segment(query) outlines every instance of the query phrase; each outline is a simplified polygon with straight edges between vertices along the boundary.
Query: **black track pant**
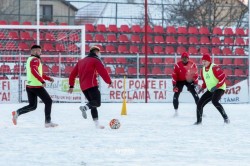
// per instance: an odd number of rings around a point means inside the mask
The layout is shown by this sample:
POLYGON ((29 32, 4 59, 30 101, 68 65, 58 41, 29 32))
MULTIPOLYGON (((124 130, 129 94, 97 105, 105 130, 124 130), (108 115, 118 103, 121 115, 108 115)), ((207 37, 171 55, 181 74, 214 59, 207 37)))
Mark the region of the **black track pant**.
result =
POLYGON ((174 93, 173 100, 174 109, 178 109, 179 103, 179 96, 183 89, 184 85, 188 88, 187 89, 192 95, 194 99, 196 104, 198 103, 199 99, 199 97, 196 91, 195 92, 195 88, 194 84, 190 83, 186 81, 178 81, 176 84, 177 88, 178 86, 179 91, 174 93))
POLYGON ((83 92, 85 96, 89 102, 87 104, 90 109, 91 109, 91 113, 93 120, 98 120, 98 114, 97 107, 100 107, 101 103, 101 97, 100 92, 98 88, 99 87, 93 87, 88 89, 83 91, 83 92))
POLYGON ((27 113, 36 109, 37 107, 37 97, 38 97, 42 100, 45 105, 45 123, 47 123, 51 122, 51 112, 52 100, 51 98, 45 89, 46 88, 40 87, 42 88, 32 88, 26 87, 26 91, 27 91, 29 105, 28 105, 17 110, 17 114, 19 115, 27 113))
POLYGON ((206 91, 201 97, 197 105, 197 122, 201 122, 202 120, 203 109, 206 104, 211 101, 212 101, 213 104, 217 109, 220 113, 224 119, 228 119, 228 117, 222 106, 219 102, 219 99, 220 101, 222 95, 223 95, 225 91, 221 89, 218 89, 214 92, 206 91))

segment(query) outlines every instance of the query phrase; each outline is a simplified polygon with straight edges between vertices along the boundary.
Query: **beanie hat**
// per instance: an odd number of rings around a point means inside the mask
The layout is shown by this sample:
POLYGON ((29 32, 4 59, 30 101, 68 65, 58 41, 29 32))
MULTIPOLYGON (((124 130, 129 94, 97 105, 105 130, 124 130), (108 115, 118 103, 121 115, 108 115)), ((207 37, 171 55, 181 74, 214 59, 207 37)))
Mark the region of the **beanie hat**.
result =
POLYGON ((189 58, 189 54, 187 52, 183 52, 181 56, 181 58, 185 58, 183 57, 189 58))
POLYGON ((202 58, 202 60, 205 60, 211 62, 211 58, 209 54, 204 54, 202 58))

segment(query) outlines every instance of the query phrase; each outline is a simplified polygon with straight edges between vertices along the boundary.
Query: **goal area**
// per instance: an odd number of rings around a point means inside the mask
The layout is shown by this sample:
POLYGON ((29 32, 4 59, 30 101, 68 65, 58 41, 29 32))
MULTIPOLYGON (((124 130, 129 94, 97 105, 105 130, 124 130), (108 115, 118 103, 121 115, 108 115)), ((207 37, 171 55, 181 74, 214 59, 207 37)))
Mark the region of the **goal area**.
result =
POLYGON ((26 86, 26 73, 25 64, 27 59, 30 55, 30 49, 32 45, 37 44, 41 45, 42 51, 41 59, 43 66, 43 73, 54 78, 55 82, 51 83, 47 82, 46 88, 51 97, 54 102, 77 102, 81 101, 81 92, 78 80, 76 81, 75 92, 71 95, 67 93, 68 87, 68 77, 76 62, 81 58, 85 56, 85 26, 49 26, 39 25, 41 26, 33 25, 0 25, 0 56, 1 60, 0 75, 0 81, 2 89, 2 92, 0 96, 0 103, 11 102, 9 103, 27 101, 26 86))

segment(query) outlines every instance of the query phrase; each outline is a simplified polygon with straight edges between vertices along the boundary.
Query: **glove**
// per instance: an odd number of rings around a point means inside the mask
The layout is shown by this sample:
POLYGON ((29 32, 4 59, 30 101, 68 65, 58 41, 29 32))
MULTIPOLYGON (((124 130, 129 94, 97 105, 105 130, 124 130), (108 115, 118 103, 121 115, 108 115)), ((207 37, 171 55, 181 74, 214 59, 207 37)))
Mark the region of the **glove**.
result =
POLYGON ((178 87, 174 86, 173 88, 173 92, 178 92, 179 91, 178 87))
POLYGON ((212 87, 210 91, 213 92, 217 90, 218 89, 215 85, 213 88, 212 87))

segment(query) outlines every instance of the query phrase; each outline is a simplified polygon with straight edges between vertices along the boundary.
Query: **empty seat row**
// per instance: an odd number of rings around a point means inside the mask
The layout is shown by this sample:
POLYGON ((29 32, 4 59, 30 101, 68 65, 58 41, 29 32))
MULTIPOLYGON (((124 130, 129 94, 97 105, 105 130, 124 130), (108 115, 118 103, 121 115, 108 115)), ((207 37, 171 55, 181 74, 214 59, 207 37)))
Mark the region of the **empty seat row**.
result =
MULTIPOLYGON (((72 41, 79 42, 80 40, 79 34, 76 33, 72 33, 68 34, 65 32, 60 32, 56 34, 52 32, 47 32, 43 33, 40 33, 39 36, 40 40, 53 41, 72 41)), ((36 40, 38 36, 36 31, 35 33, 35 31, 30 34, 30 32, 26 31, 21 31, 20 34, 16 31, 9 31, 3 32, 5 31, 0 31, 0 40, 8 39, 15 40, 36 40)))
MULTIPOLYGON (((191 54, 197 55, 207 53, 211 53, 215 55, 238 55, 245 56, 246 54, 244 48, 240 47, 235 48, 234 52, 233 50, 232 52, 231 48, 227 47, 222 48, 222 50, 218 47, 213 47, 210 52, 210 48, 206 47, 197 47, 191 46, 187 48, 183 46, 178 46, 175 50, 175 47, 171 46, 162 47, 162 46, 157 45, 152 47, 147 47, 147 50, 148 54, 158 54, 165 55, 181 54, 184 52, 188 52, 191 54)), ((113 46, 115 45, 107 44, 106 46, 102 45, 98 45, 96 46, 100 47, 102 53, 115 54, 135 54, 140 53, 144 54, 146 49, 145 46, 140 47, 135 45, 129 45, 131 46, 123 45, 118 45, 118 47, 113 46)), ((85 46, 85 51, 88 52, 90 47, 88 45, 85 46)))
MULTIPOLYGON (((0 20, 0 25, 33 25, 32 22, 28 21, 25 21, 21 23, 18 21, 12 21, 8 22, 7 20, 0 20)), ((59 22, 61 23, 57 22, 59 23, 55 22, 49 22, 46 24, 44 22, 40 22, 40 25, 68 25, 66 22, 59 22)), ((37 23, 33 24, 36 25, 36 24, 37 23)))
MULTIPOLYGON (((161 35, 153 36, 148 35, 147 38, 147 42, 150 43, 155 43, 159 44, 163 43, 170 44, 194 44, 211 45, 209 44, 216 45, 248 45, 248 39, 245 40, 244 38, 238 37, 234 40, 234 39, 230 37, 225 37, 223 41, 218 37, 214 37, 210 38, 206 36, 202 36, 199 38, 195 36, 190 36, 189 38, 185 36, 178 36, 177 38, 174 36, 166 36, 166 39, 165 37, 161 35)), ((92 34, 87 33, 85 38, 86 42, 100 42, 98 43, 106 42, 113 43, 117 42, 124 43, 145 43, 146 38, 143 34, 142 38, 140 35, 131 35, 131 37, 129 37, 129 35, 122 34, 117 37, 117 35, 113 34, 107 34, 107 36, 106 36, 102 34, 95 34, 93 38, 92 34)))
MULTIPOLYGON (((217 35, 233 35, 244 36, 248 34, 248 30, 244 30, 243 28, 236 28, 235 31, 231 28, 225 28, 224 30, 219 27, 214 27, 211 33, 210 32, 208 28, 209 27, 199 27, 201 28, 195 27, 185 27, 179 26, 181 27, 168 26, 165 28, 159 25, 155 25, 154 27, 148 26, 147 27, 147 32, 150 33, 155 33, 164 34, 164 33, 171 34, 192 34, 199 35, 197 34, 204 35, 208 35, 212 34, 217 35)), ((116 25, 112 24, 107 27, 103 24, 98 24, 95 26, 92 24, 85 24, 86 33, 87 32, 113 32, 118 33, 116 32, 129 33, 140 33, 145 32, 145 26, 136 25, 132 25, 130 28, 128 25, 122 25, 118 28, 116 25)))

